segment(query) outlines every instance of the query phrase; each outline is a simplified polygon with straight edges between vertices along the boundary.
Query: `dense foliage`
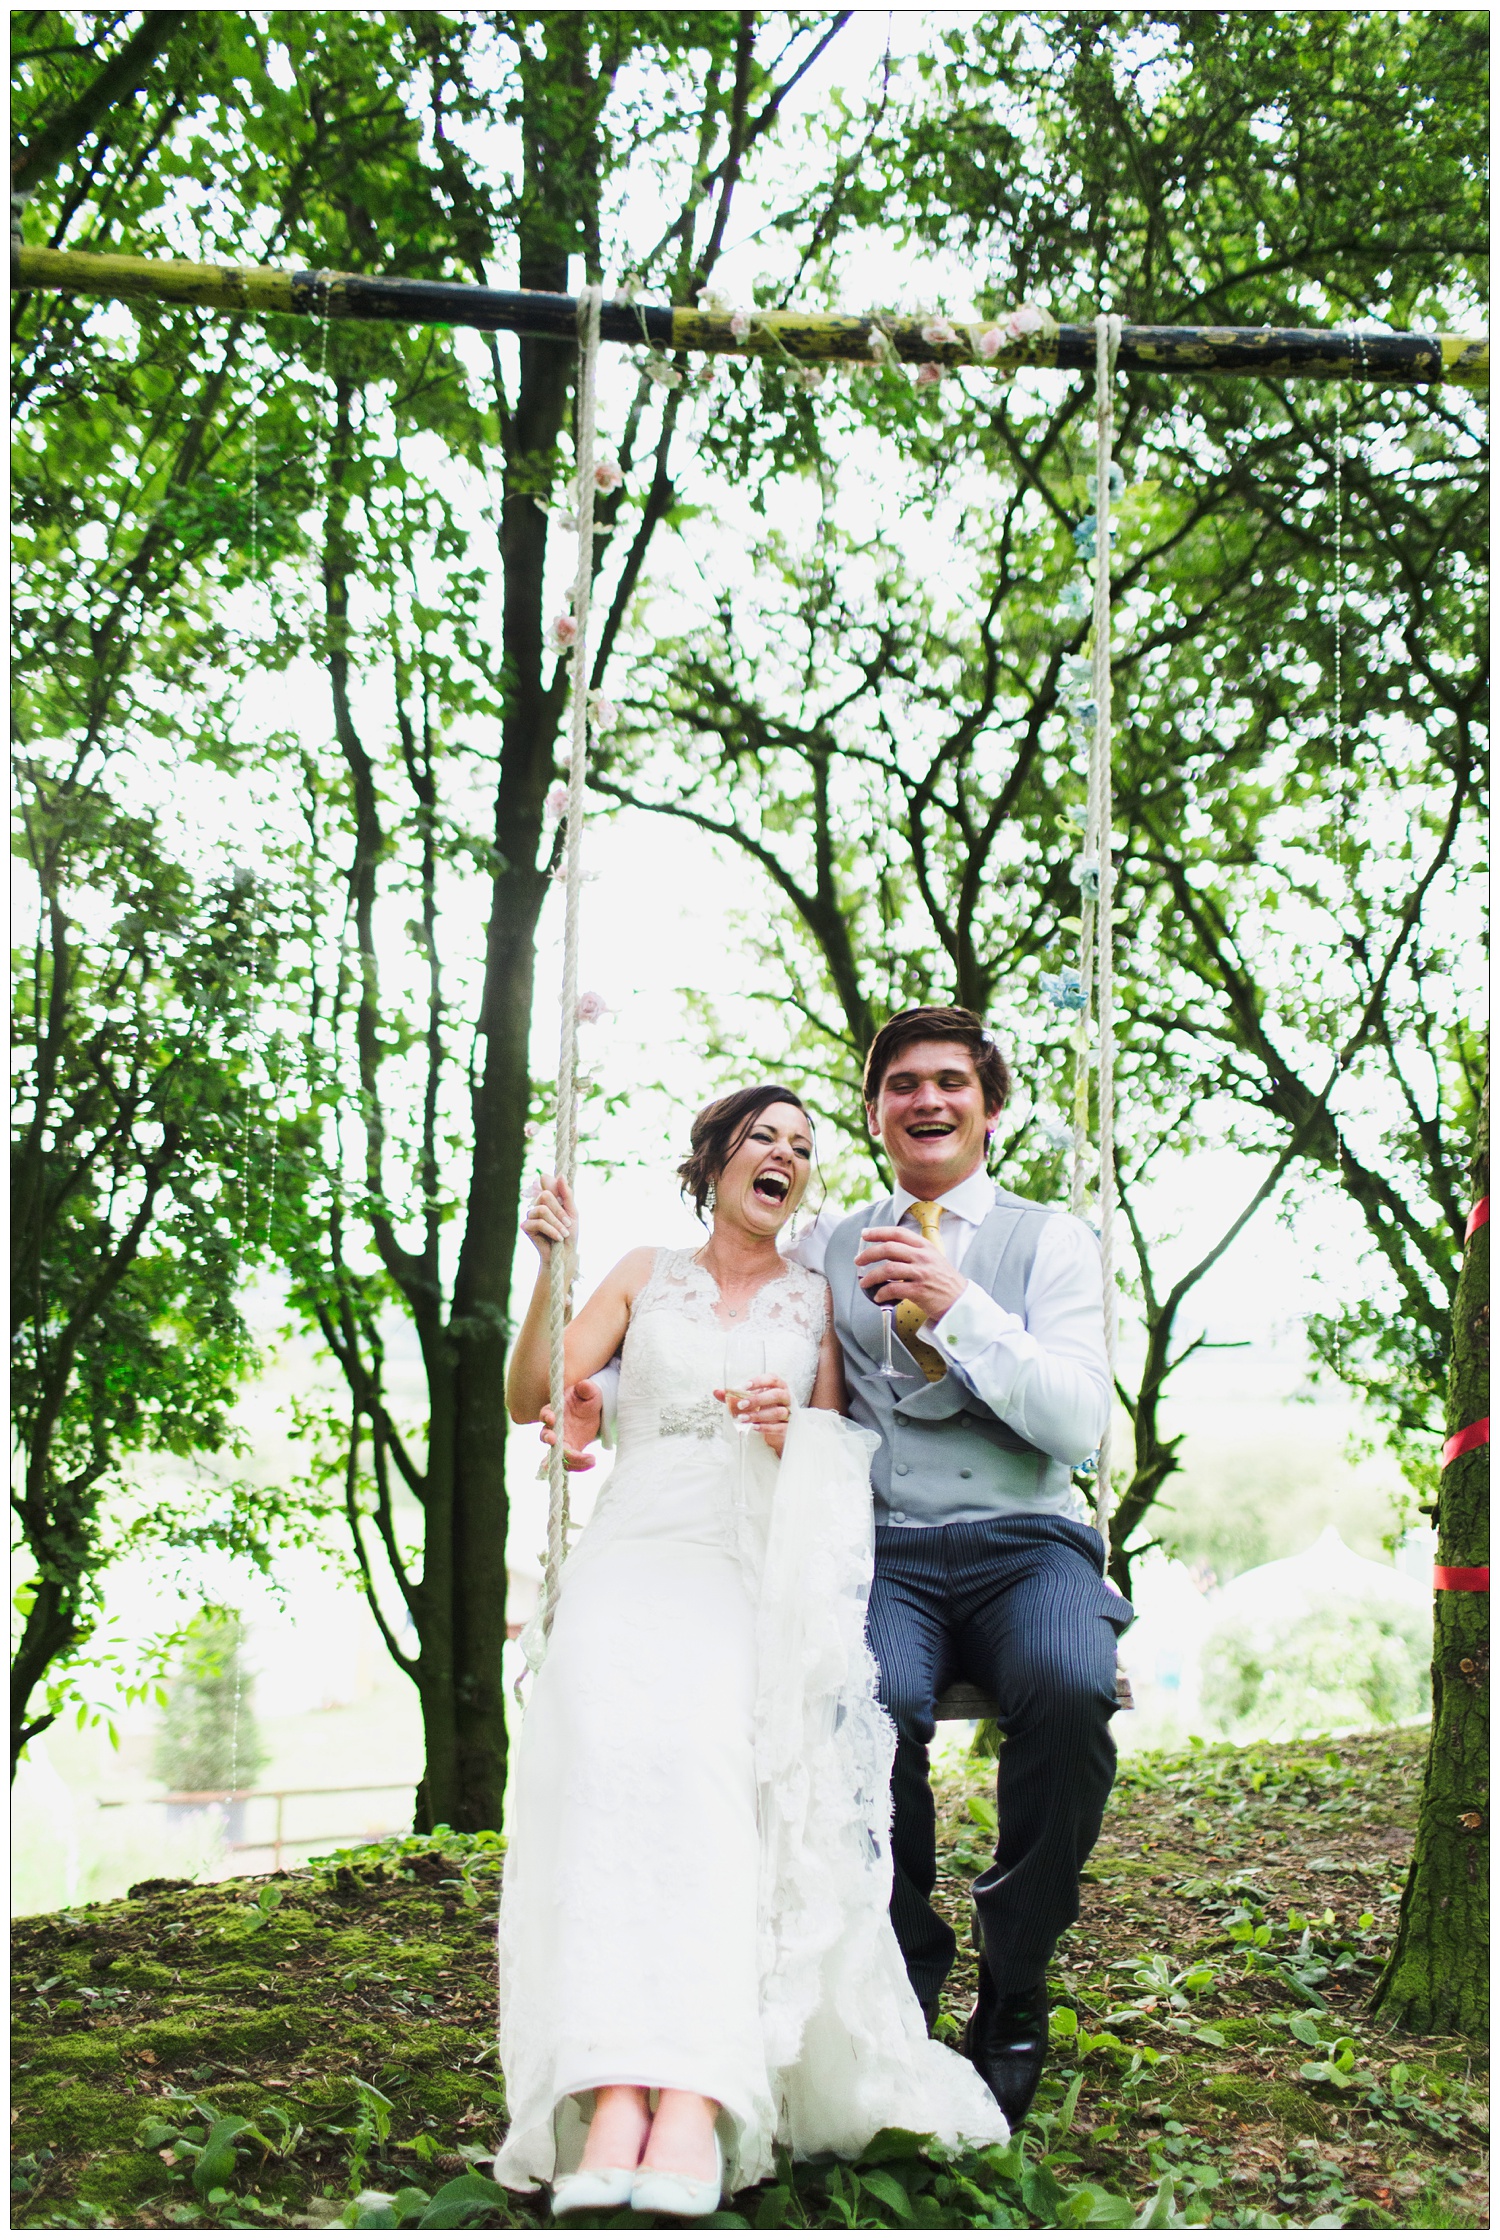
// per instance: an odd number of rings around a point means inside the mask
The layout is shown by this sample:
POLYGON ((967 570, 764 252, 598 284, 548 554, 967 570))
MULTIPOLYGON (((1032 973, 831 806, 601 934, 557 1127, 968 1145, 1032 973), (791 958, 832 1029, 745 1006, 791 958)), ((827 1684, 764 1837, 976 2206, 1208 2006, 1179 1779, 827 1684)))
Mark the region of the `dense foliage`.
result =
MULTIPOLYGON (((275 1260, 338 1370, 337 1403, 308 1402, 309 1482, 270 1516, 217 1484, 208 1515, 154 1518, 166 1538, 210 1529, 254 1544, 332 1506, 428 1728, 421 1824, 494 1825, 503 1789, 504 1360, 523 1158, 551 1097, 531 1058, 535 943, 558 842, 548 811, 566 683, 546 630, 563 597, 572 359, 553 344, 32 298, 17 307, 17 700, 29 930, 22 968, 22 1394, 31 1470, 20 1527, 37 1565, 18 1692, 51 1717, 85 1637, 130 1451, 215 1451, 249 1353, 237 1302, 250 1269, 275 1260), (414 1340, 425 1400, 403 1413, 387 1365, 414 1340)), ((843 303, 881 283, 957 316, 1040 298, 1055 315, 1163 321, 1477 323, 1483 248, 1483 24, 1473 12, 981 13, 837 85, 844 16, 272 11, 147 18, 35 10, 17 33, 17 131, 29 154, 28 240, 566 289, 583 272, 681 303, 720 279, 743 304, 843 303)), ((1341 1188, 1367 1227, 1369 1285, 1313 1328, 1327 1370, 1371 1393, 1430 1485, 1477 1087, 1475 903, 1484 707, 1482 419, 1459 394, 1133 377, 1120 390, 1115 676, 1124 1194, 1146 1341, 1122 1534, 1143 1525, 1178 1463, 1162 1400, 1192 1334, 1192 1287, 1257 1207, 1341 1188), (1163 1162, 1225 1140, 1255 1155, 1259 1180, 1189 1252, 1161 1242, 1141 1211, 1163 1162)), ((858 1051, 883 1012, 932 993, 995 1016, 1023 1062, 1003 1170, 1021 1188, 1054 1194, 1072 1029, 1039 988, 1073 954, 1090 386, 1053 376, 810 374, 775 364, 700 369, 627 353, 605 369, 605 430, 622 478, 600 501, 598 680, 622 709, 600 746, 600 802, 641 801, 753 857, 768 896, 761 1059, 799 1065, 828 1117, 853 1129, 858 1051)), ((726 1069, 752 1053, 707 1020, 726 1069)))

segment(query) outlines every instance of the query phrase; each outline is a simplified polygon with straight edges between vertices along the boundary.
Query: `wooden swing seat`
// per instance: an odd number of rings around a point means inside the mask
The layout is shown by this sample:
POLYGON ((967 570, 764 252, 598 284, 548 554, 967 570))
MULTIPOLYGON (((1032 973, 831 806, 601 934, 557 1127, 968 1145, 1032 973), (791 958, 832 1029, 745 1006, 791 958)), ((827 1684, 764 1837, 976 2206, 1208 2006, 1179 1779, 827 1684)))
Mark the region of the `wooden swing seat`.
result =
MULTIPOLYGON (((998 1706, 979 1689, 967 1681, 958 1681, 945 1691, 936 1704, 934 1717, 939 1721, 966 1720, 989 1720, 999 1722, 998 1706)), ((1130 1681, 1123 1667, 1116 1665, 1116 1707, 1126 1711, 1134 1708, 1130 1681)))

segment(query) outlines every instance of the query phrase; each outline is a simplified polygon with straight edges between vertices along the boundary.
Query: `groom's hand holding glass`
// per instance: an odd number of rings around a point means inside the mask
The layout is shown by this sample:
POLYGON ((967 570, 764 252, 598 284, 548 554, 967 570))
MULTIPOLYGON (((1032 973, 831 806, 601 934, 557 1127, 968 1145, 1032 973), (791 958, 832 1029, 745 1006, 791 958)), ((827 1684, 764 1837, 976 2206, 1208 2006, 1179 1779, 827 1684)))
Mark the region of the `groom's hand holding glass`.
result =
POLYGON ((944 1257, 938 1246, 902 1227, 872 1227, 862 1231, 862 1248, 855 1257, 861 1286, 879 1305, 896 1305, 906 1300, 917 1304, 927 1323, 936 1324, 965 1293, 968 1284, 962 1274, 944 1257))

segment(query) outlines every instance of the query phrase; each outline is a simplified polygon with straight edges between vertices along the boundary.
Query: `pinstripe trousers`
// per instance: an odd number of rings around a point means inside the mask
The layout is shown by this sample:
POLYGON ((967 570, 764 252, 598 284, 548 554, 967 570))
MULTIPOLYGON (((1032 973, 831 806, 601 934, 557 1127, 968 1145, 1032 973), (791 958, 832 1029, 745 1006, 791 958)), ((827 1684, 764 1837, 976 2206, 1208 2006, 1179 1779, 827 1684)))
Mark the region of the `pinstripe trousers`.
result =
POLYGON ((933 2006, 955 1958, 955 1935, 929 1903, 936 1877, 935 1814, 927 1770, 936 1699, 957 1679, 966 1679, 995 1699, 1004 1735, 997 1772, 998 1839, 994 1863, 973 1885, 986 1962, 998 1996, 1026 1989, 1042 1979, 1057 1938, 1078 1916, 1079 1874, 1098 1836, 1114 1773, 1115 1646, 1134 1612, 1102 1583, 1103 1542, 1091 1528, 1061 1518, 1012 1514, 930 1528, 878 1526, 868 1622, 870 1644, 880 1669, 882 1699, 898 1730, 894 1791, 892 1920, 914 1990, 925 2008, 933 2006))

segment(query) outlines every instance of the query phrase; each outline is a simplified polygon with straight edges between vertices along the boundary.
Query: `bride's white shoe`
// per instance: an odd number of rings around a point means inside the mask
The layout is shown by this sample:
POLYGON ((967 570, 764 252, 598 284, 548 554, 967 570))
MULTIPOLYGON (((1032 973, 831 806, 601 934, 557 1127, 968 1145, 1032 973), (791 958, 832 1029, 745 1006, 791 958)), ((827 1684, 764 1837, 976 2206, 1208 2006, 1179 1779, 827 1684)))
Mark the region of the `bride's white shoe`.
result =
POLYGON ((637 2171, 617 2168, 580 2169, 559 2180, 551 2190, 551 2210, 555 2218, 582 2210, 599 2210, 622 2207, 631 2202, 637 2171))
POLYGON ((714 2142, 716 2171, 713 2180, 700 2180, 645 2168, 636 2171, 630 2194, 630 2207, 636 2212, 686 2218, 706 2217, 716 2212, 721 2198, 724 2172, 723 2149, 716 2134, 714 2142))

